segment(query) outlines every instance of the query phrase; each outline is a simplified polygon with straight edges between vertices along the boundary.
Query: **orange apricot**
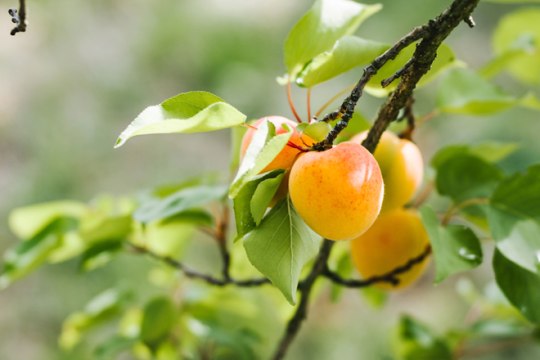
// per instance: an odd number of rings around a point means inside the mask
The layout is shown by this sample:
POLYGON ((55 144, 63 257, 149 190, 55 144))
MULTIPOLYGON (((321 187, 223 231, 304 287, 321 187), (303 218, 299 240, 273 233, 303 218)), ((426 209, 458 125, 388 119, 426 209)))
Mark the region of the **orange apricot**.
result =
POLYGON ((343 142, 328 150, 320 152, 310 151, 300 155, 292 167, 289 179, 289 190, 292 203, 299 214, 310 228, 323 237, 332 240, 348 240, 358 237, 370 227, 378 215, 380 210, 384 192, 384 185, 379 167, 374 157, 360 144, 352 142, 343 142))
MULTIPOLYGON (((381 214, 369 230, 359 237, 351 241, 351 250, 353 262, 359 273, 365 278, 374 276, 383 275, 406 263, 411 259, 421 254, 429 243, 428 235, 416 210, 406 209, 397 209, 381 214)), ((397 276, 399 283, 396 287, 389 283, 378 283, 377 286, 383 289, 396 289, 405 287, 413 283, 424 271, 428 263, 426 258, 422 263, 414 265, 411 269, 397 276)))
MULTIPOLYGON (((380 166, 385 185, 385 195, 381 212, 385 212, 402 207, 411 200, 422 184, 424 167, 422 155, 417 146, 409 140, 401 139, 392 132, 384 132, 374 153, 376 159, 380 166)), ((359 134, 350 140, 360 144, 367 136, 367 131, 359 134)))

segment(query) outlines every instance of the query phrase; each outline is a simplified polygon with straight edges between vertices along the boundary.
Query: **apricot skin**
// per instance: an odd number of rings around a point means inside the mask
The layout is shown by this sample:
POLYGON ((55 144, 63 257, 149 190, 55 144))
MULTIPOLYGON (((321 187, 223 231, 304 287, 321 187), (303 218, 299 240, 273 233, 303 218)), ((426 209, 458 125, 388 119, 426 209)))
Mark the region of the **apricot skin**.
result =
MULTIPOLYGON (((249 128, 242 139, 241 150, 241 157, 244 156, 251 141, 258 127, 262 125, 265 121, 269 121, 273 123, 276 129, 276 134, 282 134, 288 131, 283 125, 285 125, 294 130, 289 141, 301 147, 309 146, 313 144, 313 140, 306 136, 299 133, 296 129, 296 123, 286 118, 278 116, 268 116, 259 119, 249 128)), ((278 169, 282 169, 289 170, 292 166, 301 150, 286 145, 278 155, 274 158, 272 162, 265 167, 261 172, 262 173, 278 169)))
MULTIPOLYGON (((416 210, 396 209, 380 215, 368 231, 351 242, 351 250, 353 262, 359 273, 365 278, 385 274, 406 263, 411 259, 421 254, 429 243, 428 235, 416 210)), ((396 289, 408 286, 414 282, 424 271, 428 263, 427 258, 421 263, 415 265, 406 272, 398 276, 399 283, 396 287, 389 283, 377 283, 378 287, 384 289, 396 289)))
POLYGON ((379 167, 374 157, 360 144, 351 142, 343 142, 328 150, 321 152, 313 151, 301 154, 292 167, 289 180, 289 189, 292 202, 297 211, 311 229, 323 237, 332 240, 348 240, 358 237, 370 227, 377 217, 380 210, 384 192, 384 185, 379 167))
MULTIPOLYGON (((385 195, 381 212, 382 213, 402 207, 411 200, 422 184, 424 164, 421 152, 415 144, 408 140, 400 138, 391 132, 384 132, 374 153, 376 159, 380 166, 385 185, 385 195)), ((368 136, 366 131, 355 136, 351 141, 360 143, 368 136)))

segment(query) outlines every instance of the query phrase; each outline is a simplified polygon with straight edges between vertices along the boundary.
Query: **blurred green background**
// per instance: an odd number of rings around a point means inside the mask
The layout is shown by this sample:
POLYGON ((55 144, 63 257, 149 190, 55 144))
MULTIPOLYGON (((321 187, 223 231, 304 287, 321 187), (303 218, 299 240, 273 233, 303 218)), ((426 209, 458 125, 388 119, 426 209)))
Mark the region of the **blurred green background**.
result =
MULTIPOLYGON (((252 118, 273 114, 291 117, 284 90, 274 79, 284 72, 282 46, 286 33, 313 1, 306 0, 287 1, 219 0, 186 1, 100 0, 88 1, 60 0, 53 2, 29 1, 29 31, 11 38, 8 8, 17 6, 15 0, 0 0, 0 250, 4 251, 17 241, 7 227, 8 212, 15 207, 49 200, 69 198, 86 201, 100 194, 130 195, 155 185, 171 183, 208 172, 227 173, 231 140, 227 131, 208 134, 153 136, 136 138, 120 149, 112 150, 116 137, 142 109, 178 93, 191 90, 207 90, 223 98, 252 118)), ((0 292, 0 359, 91 359, 90 345, 84 345, 71 354, 57 350, 57 339, 63 319, 71 312, 80 308, 96 293, 116 284, 138 286, 144 293, 149 262, 144 259, 125 256, 92 273, 79 273, 75 262, 47 267, 0 292)), ((356 291, 350 289, 340 303, 332 304, 325 295, 314 301, 309 318, 290 354, 290 359, 381 359, 390 357, 389 343, 392 330, 402 312, 412 314, 439 331, 461 326, 469 307, 455 292, 457 276, 436 287, 431 286, 432 278, 429 273, 414 288, 392 295, 386 307, 373 310, 356 291)), ((415 139, 428 160, 437 149, 447 144, 489 140, 519 143, 521 149, 502 164, 509 171, 521 170, 540 157, 538 113, 522 109, 514 109, 491 117, 441 116, 427 123, 417 131, 415 139)), ((392 43, 411 29, 441 11, 450 1, 382 1, 384 9, 360 27, 359 36, 392 43)), ((460 58, 476 69, 491 58, 490 34, 503 14, 515 7, 482 2, 474 15, 478 26, 473 31, 464 25, 452 34, 449 43, 460 58)), ((360 77, 358 69, 313 89, 313 107, 317 108, 330 97, 360 77)), ((433 86, 418 91, 416 112, 428 113, 434 105, 433 86)), ((215 254, 207 255, 204 246, 192 252, 195 265, 205 268, 216 259, 215 254)), ((367 97, 359 103, 359 110, 370 119, 375 113, 381 99, 367 97)), ((482 286, 489 280, 489 259, 484 266, 465 276, 482 286)), ((502 74, 496 81, 514 94, 522 94, 526 91, 508 76, 502 74)), ((539 348, 522 347, 509 350, 514 358, 531 359, 539 348)), ((296 88, 293 92, 299 112, 305 117, 305 91, 296 88)), ((488 359, 509 358, 505 351, 476 358, 488 359)))

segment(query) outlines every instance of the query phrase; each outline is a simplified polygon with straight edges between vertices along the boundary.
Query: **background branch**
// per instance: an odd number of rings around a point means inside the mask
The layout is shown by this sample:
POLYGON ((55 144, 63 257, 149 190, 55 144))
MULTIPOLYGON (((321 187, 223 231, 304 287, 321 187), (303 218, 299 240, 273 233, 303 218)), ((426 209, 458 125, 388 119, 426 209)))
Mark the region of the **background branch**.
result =
POLYGON ((11 30, 10 34, 13 36, 19 32, 25 32, 27 27, 26 20, 26 7, 25 0, 19 0, 19 9, 9 9, 8 12, 12 19, 12 23, 18 24, 11 30))

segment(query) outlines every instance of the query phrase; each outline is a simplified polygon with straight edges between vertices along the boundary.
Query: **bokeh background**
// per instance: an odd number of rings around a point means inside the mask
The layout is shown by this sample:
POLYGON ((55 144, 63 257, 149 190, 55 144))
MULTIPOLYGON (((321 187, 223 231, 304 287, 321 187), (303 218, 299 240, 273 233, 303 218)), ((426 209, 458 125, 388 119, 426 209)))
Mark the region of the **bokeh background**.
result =
MULTIPOLYGON (((171 183, 206 173, 227 173, 231 139, 227 131, 208 134, 153 136, 136 138, 120 149, 112 150, 116 137, 142 109, 183 91, 206 90, 219 95, 252 118, 275 114, 291 117, 284 90, 274 79, 284 72, 282 46, 286 33, 313 1, 202 0, 198 1, 159 0, 29 1, 28 32, 11 37, 8 32, 13 28, 6 10, 17 5, 15 0, 0 0, 0 248, 2 252, 17 242, 7 227, 8 214, 13 208, 37 202, 68 198, 87 201, 100 194, 130 195, 155 185, 171 183)), ((390 359, 389 336, 400 314, 410 313, 441 332, 460 326, 470 308, 454 290, 461 277, 468 277, 481 287, 490 280, 488 253, 485 266, 464 276, 456 276, 434 288, 430 272, 412 289, 392 295, 385 307, 375 310, 355 291, 349 291, 340 303, 332 304, 324 295, 314 302, 309 318, 290 354, 290 359, 390 359)), ((91 344, 83 344, 70 354, 57 349, 57 339, 63 319, 71 312, 81 308, 95 294, 115 284, 132 284, 145 292, 148 260, 121 257, 107 266, 90 273, 80 273, 75 261, 43 268, 0 293, 0 359, 91 359, 91 344)), ((472 143, 480 139, 519 143, 520 150, 503 162, 508 171, 520 170, 539 158, 540 150, 538 113, 523 109, 514 109, 491 117, 440 116, 421 127, 414 137, 428 160, 439 147, 454 143, 472 143)), ((383 1, 384 10, 361 26, 359 35, 381 41, 392 42, 443 9, 449 1, 383 1)), ((477 69, 492 57, 490 34, 503 14, 514 7, 481 2, 475 16, 477 29, 461 26, 448 41, 460 59, 477 69)), ((359 78, 360 70, 355 70, 316 88, 313 93, 313 108, 359 78)), ((418 92, 417 113, 427 113, 434 107, 433 86, 418 92)), ((381 100, 367 97, 358 104, 365 117, 372 118, 381 100)), ((525 91, 509 77, 502 75, 496 80, 512 93, 521 94, 525 91)), ((510 349, 512 356, 525 359, 540 352, 535 346, 510 349)), ((195 263, 204 267, 216 257, 192 250, 195 263)), ((305 116, 305 91, 296 88, 293 94, 301 114, 305 116)), ((508 353, 501 352, 477 358, 487 359, 508 358, 508 353)))

